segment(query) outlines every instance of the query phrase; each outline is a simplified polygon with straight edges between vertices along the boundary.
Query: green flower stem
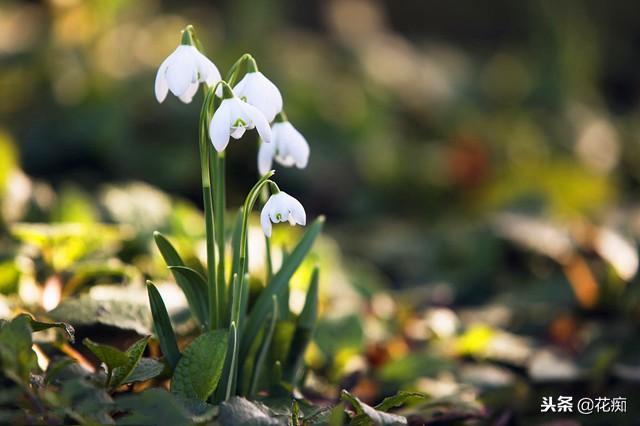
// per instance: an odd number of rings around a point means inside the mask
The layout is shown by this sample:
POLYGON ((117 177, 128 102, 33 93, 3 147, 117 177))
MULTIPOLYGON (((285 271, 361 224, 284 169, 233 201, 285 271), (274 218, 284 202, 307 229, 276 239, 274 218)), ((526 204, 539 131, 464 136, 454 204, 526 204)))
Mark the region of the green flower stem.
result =
MULTIPOLYGON (((273 276, 273 267, 271 249, 271 242, 270 238, 265 235, 266 264, 266 278, 265 285, 269 282, 273 276)), ((261 192, 261 202, 263 206, 266 203, 269 197, 269 191, 267 187, 264 187, 261 192)))
POLYGON ((200 117, 199 142, 201 162, 201 173, 205 219, 206 244, 207 250, 207 280, 209 289, 208 293, 209 317, 209 326, 212 330, 217 328, 219 323, 219 308, 220 304, 218 288, 219 287, 216 279, 215 260, 215 248, 214 244, 215 230, 213 203, 211 187, 211 174, 209 158, 212 147, 208 140, 208 133, 207 129, 210 118, 212 114, 211 107, 216 87, 206 90, 200 117))
POLYGON ((245 53, 235 62, 229 70, 226 76, 226 80, 232 88, 238 80, 243 66, 247 67, 246 68, 245 72, 252 71, 257 71, 257 65, 255 59, 249 53, 245 53))
POLYGON ((275 183, 269 179, 275 172, 273 169, 264 175, 254 186, 249 193, 245 201, 243 208, 243 214, 240 241, 240 252, 238 274, 241 290, 246 267, 247 227, 248 229, 248 222, 251 211, 263 187, 268 184, 277 187, 275 183))
POLYGON ((217 276, 216 280, 217 286, 217 293, 219 301, 219 307, 226 306, 225 251, 225 230, 224 219, 226 207, 225 178, 225 163, 224 152, 220 153, 212 149, 210 161, 213 166, 213 190, 214 216, 216 244, 218 249, 218 253, 217 276))
POLYGON ((247 233, 249 217, 255 203, 263 187, 269 183, 275 185, 269 178, 276 172, 272 170, 264 175, 254 186, 250 191, 245 200, 243 207, 241 231, 240 235, 239 258, 237 275, 234 278, 232 284, 232 296, 233 294, 231 320, 237 324, 239 320, 241 296, 243 292, 243 287, 245 279, 247 251, 247 233))

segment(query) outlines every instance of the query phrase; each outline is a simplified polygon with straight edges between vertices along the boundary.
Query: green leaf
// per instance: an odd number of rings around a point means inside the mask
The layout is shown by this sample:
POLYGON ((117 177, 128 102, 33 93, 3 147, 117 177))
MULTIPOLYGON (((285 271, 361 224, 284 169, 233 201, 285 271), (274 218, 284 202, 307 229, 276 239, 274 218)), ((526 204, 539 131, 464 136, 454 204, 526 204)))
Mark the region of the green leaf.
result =
POLYGON ((258 402, 253 402, 241 397, 234 396, 220 405, 220 413, 218 417, 221 426, 252 425, 279 425, 283 426, 287 425, 289 420, 287 415, 277 414, 266 406, 258 402))
POLYGON ((180 359, 180 352, 178 348, 176 338, 164 303, 156 287, 151 281, 147 281, 147 287, 150 305, 156 333, 157 333, 162 351, 172 369, 175 369, 180 359))
POLYGON ((141 358, 134 369, 129 376, 124 379, 122 383, 143 382, 149 380, 158 376, 164 371, 165 366, 163 363, 152 358, 141 358))
POLYGON ((304 360, 304 354, 309 343, 311 341, 317 320, 319 271, 317 267, 313 271, 310 283, 303 308, 297 321, 297 325, 292 340, 289 352, 285 366, 286 370, 285 375, 286 379, 295 386, 300 375, 304 360))
POLYGON ((265 361, 269 350, 275 329, 276 324, 278 320, 278 301, 274 294, 273 299, 273 309, 270 323, 269 321, 268 327, 265 331, 261 346, 256 359, 252 375, 249 393, 249 397, 255 394, 257 386, 262 370, 265 361))
POLYGON ((61 408, 64 408, 68 415, 79 424, 86 425, 100 425, 115 424, 114 420, 110 417, 109 413, 113 408, 113 400, 104 389, 96 387, 94 384, 82 377, 83 378, 76 378, 63 382, 60 394, 60 402, 61 408))
POLYGON ((75 340, 75 330, 70 324, 63 322, 57 322, 51 323, 36 321, 34 318, 27 314, 20 314, 28 318, 31 327, 34 332, 41 331, 52 328, 59 328, 63 330, 72 344, 75 340))
POLYGON ((107 366, 109 370, 113 370, 114 368, 124 366, 128 360, 127 354, 112 346, 94 342, 88 338, 83 339, 83 345, 86 347, 107 366))
POLYGON ((126 352, 127 362, 123 365, 114 369, 110 382, 110 386, 114 388, 124 383, 137 366, 147 345, 149 339, 149 335, 139 340, 129 347, 126 352))
POLYGON ((356 414, 352 419, 351 424, 354 425, 369 425, 372 423, 379 426, 392 425, 405 425, 408 423, 406 418, 402 416, 379 411, 361 401, 346 390, 342 390, 340 399, 351 404, 356 414))
POLYGON ((116 400, 116 405, 119 411, 128 413, 118 420, 118 424, 125 425, 150 426, 161 425, 184 426, 193 424, 188 415, 187 411, 176 397, 165 390, 160 388, 152 388, 138 394, 132 394, 121 397, 116 400))
POLYGON ((148 307, 142 303, 138 303, 127 300, 112 299, 106 300, 97 300, 92 298, 88 295, 84 295, 79 297, 64 300, 60 305, 53 310, 47 313, 47 316, 57 321, 62 321, 71 323, 77 326, 86 325, 103 324, 121 329, 132 330, 136 331, 139 335, 147 335, 151 333, 152 322, 148 307))
POLYGON ((330 414, 327 422, 329 426, 343 426, 345 418, 345 403, 340 403, 333 408, 330 414))
POLYGON ((220 379, 225 359, 227 348, 228 334, 227 330, 213 330, 205 333, 196 338, 186 349, 174 372, 171 384, 171 391, 176 394, 185 398, 193 398, 205 401, 216 388, 220 379))
POLYGON ((406 404, 411 403, 418 401, 427 399, 427 396, 421 393, 404 391, 399 391, 397 394, 386 398, 379 404, 375 406, 375 410, 386 412, 393 408, 399 407, 406 404))
POLYGON ((32 349, 32 332, 29 321, 24 315, 20 315, 9 322, 4 322, 0 330, 0 365, 4 374, 13 380, 18 383, 28 384, 30 378, 31 372, 37 369, 37 359, 35 354, 32 349))
POLYGON ((165 261, 172 273, 176 282, 185 295, 192 312, 200 324, 206 326, 208 323, 207 307, 206 282, 195 270, 186 267, 178 253, 168 239, 157 231, 153 233, 155 241, 165 261))
POLYGON ((226 358, 224 363, 222 377, 214 398, 214 400, 220 402, 228 399, 234 392, 238 367, 237 361, 238 351, 238 334, 235 322, 232 322, 229 331, 229 338, 227 347, 226 358))
POLYGON ((208 323, 208 311, 207 286, 206 279, 197 271, 191 268, 184 266, 169 266, 169 267, 177 281, 183 281, 183 284, 180 286, 184 292, 191 310, 200 324, 206 327, 208 323), (176 277, 182 276, 181 280, 176 277))
POLYGON ((300 420, 301 420, 300 415, 300 410, 298 402, 294 399, 292 403, 291 414, 291 420, 290 422, 291 426, 299 426, 301 425, 300 420))
POLYGON ((257 299, 246 323, 242 339, 240 354, 241 365, 248 353, 251 345, 265 321, 271 309, 272 303, 272 296, 280 294, 288 283, 291 277, 305 258, 322 228, 324 221, 324 217, 319 217, 307 230, 301 240, 290 255, 287 258, 278 272, 257 299))

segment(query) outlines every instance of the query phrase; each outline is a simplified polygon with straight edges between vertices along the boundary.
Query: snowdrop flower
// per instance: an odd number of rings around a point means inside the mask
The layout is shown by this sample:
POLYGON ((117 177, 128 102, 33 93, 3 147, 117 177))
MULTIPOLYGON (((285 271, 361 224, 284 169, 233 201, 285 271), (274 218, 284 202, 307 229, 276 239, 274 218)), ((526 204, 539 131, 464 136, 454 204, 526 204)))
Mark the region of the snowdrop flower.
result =
POLYGON ((289 221, 291 225, 299 224, 303 226, 306 224, 306 214, 303 206, 299 201, 284 192, 280 191, 270 196, 265 204, 261 212, 260 221, 264 232, 267 237, 271 237, 272 231, 272 222, 275 223, 289 221))
POLYGON ((235 94, 240 98, 259 109, 264 115, 268 122, 272 122, 276 116, 283 108, 283 102, 281 94, 278 88, 258 70, 254 59, 250 56, 247 63, 248 71, 240 81, 233 88, 235 94))
POLYGON ((221 76, 216 66, 207 58, 193 45, 193 40, 188 26, 183 32, 181 45, 168 57, 164 61, 160 66, 157 73, 155 83, 155 94, 158 102, 163 103, 169 90, 184 103, 190 103, 193 97, 197 91, 200 83, 206 82, 210 87, 221 80, 221 76))
POLYGON ((258 169, 260 174, 263 175, 272 168, 272 163, 274 159, 283 166, 290 167, 294 165, 301 169, 307 166, 310 151, 308 143, 304 137, 286 118, 285 114, 281 111, 276 118, 276 122, 271 126, 272 138, 272 143, 268 144, 262 143, 259 149, 258 156, 258 169))
POLYGON ((215 112, 210 123, 209 130, 210 138, 216 150, 220 152, 224 150, 228 144, 230 136, 236 139, 241 138, 247 129, 251 129, 256 128, 260 137, 264 142, 269 143, 271 139, 271 130, 267 121, 263 114, 255 107, 236 97, 231 89, 224 81, 221 85, 222 89, 223 100, 218 108, 215 112))

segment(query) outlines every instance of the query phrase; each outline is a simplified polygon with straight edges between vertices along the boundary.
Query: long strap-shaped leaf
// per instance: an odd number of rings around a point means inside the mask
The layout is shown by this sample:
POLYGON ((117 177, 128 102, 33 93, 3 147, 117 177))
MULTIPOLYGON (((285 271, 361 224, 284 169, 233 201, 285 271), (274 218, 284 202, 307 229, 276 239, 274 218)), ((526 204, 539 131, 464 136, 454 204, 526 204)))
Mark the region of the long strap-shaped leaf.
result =
POLYGON ((296 385, 297 380, 300 376, 301 368, 303 364, 304 353, 313 336, 317 319, 318 301, 318 291, 319 271, 316 266, 313 271, 306 297, 304 306, 298 318, 297 323, 285 365, 285 379, 291 384, 296 385))
POLYGON ((273 309, 270 322, 265 332, 254 366, 249 391, 249 397, 255 395, 256 390, 261 373, 273 336, 278 318, 278 300, 275 294, 272 298, 273 309))
POLYGON ((151 281, 147 281, 147 287, 151 310, 153 318, 155 331, 156 331, 162 351, 172 369, 175 369, 181 356, 180 352, 178 348, 176 338, 167 311, 161 296, 156 287, 151 281))
POLYGON ((184 266, 168 266, 175 278, 180 276, 189 283, 193 292, 192 297, 195 296, 195 300, 188 301, 190 308, 195 311, 195 315, 205 328, 208 320, 208 312, 207 295, 206 291, 207 287, 206 279, 197 271, 191 268, 184 266))
POLYGON ((240 348, 240 361, 239 365, 243 365, 252 343, 255 339, 264 323, 272 307, 272 296, 277 295, 281 292, 288 283, 291 277, 307 255, 320 232, 324 223, 324 217, 321 216, 310 226, 298 244, 277 273, 260 295, 256 301, 253 308, 250 313, 243 331, 240 348))
POLYGON ((176 282, 183 292, 191 309, 198 322, 205 327, 208 323, 206 282, 200 282, 195 275, 184 270, 175 268, 176 267, 186 267, 180 256, 173 246, 165 236, 158 232, 154 232, 154 239, 166 263, 170 269, 176 282))

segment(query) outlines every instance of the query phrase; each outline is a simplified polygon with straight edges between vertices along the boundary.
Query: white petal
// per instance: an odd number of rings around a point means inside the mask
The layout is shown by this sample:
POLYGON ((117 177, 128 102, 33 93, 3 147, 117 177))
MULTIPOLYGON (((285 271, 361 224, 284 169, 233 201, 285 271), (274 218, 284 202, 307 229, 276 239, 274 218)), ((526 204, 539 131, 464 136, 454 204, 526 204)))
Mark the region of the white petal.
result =
POLYGON ((273 121, 275 117, 282 109, 282 97, 279 90, 271 81, 258 71, 245 74, 242 80, 235 86, 234 90, 240 98, 244 98, 247 102, 260 110, 264 115, 268 122, 273 121))
POLYGON ((272 168, 272 164, 274 153, 274 149, 275 145, 272 143, 267 144, 267 143, 262 142, 259 149, 258 156, 258 170, 261 176, 268 172, 272 168))
POLYGON ((221 80, 221 76, 219 71, 215 64, 199 51, 196 49, 195 57, 198 66, 199 78, 199 82, 206 82, 210 86, 214 85, 221 80))
POLYGON ((251 120, 252 127, 255 126, 258 132, 264 143, 271 143, 271 129, 266 119, 262 113, 255 107, 244 102, 242 106, 245 113, 251 120))
POLYGON ((189 87, 183 94, 179 96, 179 98, 182 102, 187 104, 191 102, 193 98, 193 96, 197 93, 199 86, 199 82, 194 82, 196 83, 192 83, 189 87))
POLYGON ((230 106, 227 100, 223 100, 220 106, 214 114, 210 124, 209 131, 210 138, 216 150, 220 152, 224 150, 228 144, 231 130, 230 115, 230 106))
POLYGON ((186 92, 192 83, 197 81, 197 65, 193 56, 188 48, 193 46, 188 46, 180 45, 169 58, 169 62, 167 67, 166 76, 169 88, 174 95, 179 97, 186 92))
POLYGON ((264 206, 261 212, 260 219, 261 225, 264 233, 267 237, 271 237, 272 231, 272 225, 270 220, 268 211, 269 205, 269 200, 264 206))
POLYGON ((287 198, 287 202, 289 209, 291 213, 291 217, 295 220, 295 222, 303 226, 306 225, 306 213, 303 206, 298 200, 291 196, 287 194, 285 194, 287 198))
POLYGON ((162 103, 165 99, 167 95, 169 90, 167 81, 166 77, 167 65, 170 58, 166 58, 162 63, 159 68, 156 76, 155 85, 155 96, 159 103, 162 103))
POLYGON ((290 130, 288 131, 289 135, 287 147, 289 155, 295 160, 295 163, 298 168, 304 168, 307 166, 310 153, 310 149, 308 143, 302 134, 288 122, 287 123, 290 130))
POLYGON ((246 127, 235 127, 231 133, 231 137, 232 137, 237 140, 238 139, 242 138, 246 130, 246 127))
POLYGON ((271 220, 275 223, 284 222, 288 220, 290 215, 290 204, 289 200, 290 196, 282 191, 271 197, 272 202, 272 206, 270 209, 270 216, 271 220))

